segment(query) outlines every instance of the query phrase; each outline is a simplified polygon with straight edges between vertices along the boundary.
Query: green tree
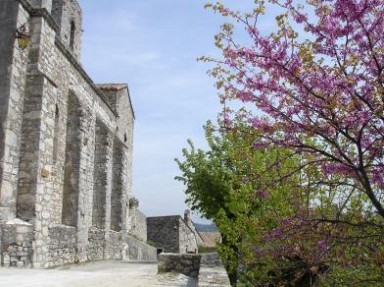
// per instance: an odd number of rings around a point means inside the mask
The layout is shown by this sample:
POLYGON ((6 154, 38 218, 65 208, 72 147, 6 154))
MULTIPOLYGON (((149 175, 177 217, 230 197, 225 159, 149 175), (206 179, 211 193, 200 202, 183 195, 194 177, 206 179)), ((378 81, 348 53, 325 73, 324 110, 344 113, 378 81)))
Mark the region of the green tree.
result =
MULTIPOLYGON (((267 265, 276 264, 278 268, 267 276, 271 286, 312 286, 316 284, 327 286, 381 286, 384 279, 383 270, 384 207, 383 106, 383 22, 383 0, 333 0, 325 1, 258 0, 250 13, 236 12, 219 3, 206 5, 229 19, 222 27, 222 31, 215 37, 217 47, 221 49, 223 57, 219 59, 202 58, 217 64, 210 72, 216 78, 221 100, 230 105, 233 100, 240 101, 256 114, 249 113, 246 119, 254 130, 255 148, 262 150, 280 148, 298 152, 299 164, 286 170, 287 174, 300 174, 300 186, 295 191, 300 206, 291 217, 276 217, 277 226, 264 232, 266 240, 254 241, 254 246, 261 247, 255 262, 262 263, 271 259, 267 265), (268 19, 272 32, 262 31, 262 18, 276 11, 282 11, 276 18, 276 25, 268 19), (237 34, 239 26, 246 34, 237 34)), ((238 126, 230 123, 232 116, 227 108, 223 114, 226 125, 238 126)), ((255 230, 262 230, 262 222, 255 220, 255 230)), ((263 286, 257 275, 251 285, 263 286)), ((263 210, 262 219, 268 218, 268 213, 263 210)), ((268 192, 273 193, 274 188, 269 188, 268 192)))
POLYGON ((382 271, 384 250, 382 243, 382 223, 379 216, 365 213, 364 205, 367 198, 353 196, 348 189, 344 191, 344 197, 337 182, 345 180, 337 174, 326 180, 333 183, 326 188, 322 185, 318 186, 319 171, 312 165, 304 165, 311 157, 304 158, 293 153, 291 149, 277 148, 254 149, 254 140, 257 136, 256 131, 240 121, 219 131, 210 123, 206 124, 205 131, 209 147, 207 151, 196 149, 189 139, 189 149, 183 149, 183 160, 176 160, 182 174, 176 178, 186 185, 187 202, 191 207, 205 217, 214 221, 222 235, 223 241, 218 247, 219 252, 224 261, 232 286, 380 286, 382 279, 382 271))
POLYGON ((209 122, 205 128, 209 151, 194 148, 193 142, 189 140, 189 149, 183 149, 184 161, 176 160, 183 175, 175 178, 182 181, 186 187, 187 203, 203 216, 214 221, 222 235, 223 242, 217 247, 225 263, 232 285, 236 285, 238 279, 244 280, 247 273, 248 255, 252 253, 255 241, 260 240, 264 230, 269 230, 277 226, 277 219, 293 215, 300 207, 302 200, 298 200, 302 193, 299 182, 300 178, 297 174, 289 177, 284 177, 290 170, 294 169, 298 162, 298 157, 290 154, 288 150, 280 149, 256 150, 253 148, 254 130, 242 123, 235 128, 224 132, 215 132, 215 127, 209 122))

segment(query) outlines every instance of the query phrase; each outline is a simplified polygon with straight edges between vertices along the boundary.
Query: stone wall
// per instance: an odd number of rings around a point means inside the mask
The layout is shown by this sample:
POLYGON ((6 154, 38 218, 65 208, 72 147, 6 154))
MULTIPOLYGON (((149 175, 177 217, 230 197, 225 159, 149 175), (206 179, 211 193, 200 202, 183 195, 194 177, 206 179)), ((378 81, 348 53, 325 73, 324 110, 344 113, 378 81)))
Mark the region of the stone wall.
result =
POLYGON ((87 255, 88 256, 87 260, 89 261, 93 261, 102 260, 106 257, 106 231, 104 230, 99 229, 95 228, 90 228, 88 232, 88 243, 89 241, 87 255))
POLYGON ((1 41, 0 48, 0 116, 1 123, 0 128, 0 219, 9 220, 15 218, 16 206, 16 198, 18 181, 20 145, 20 138, 24 100, 23 96, 25 92, 29 47, 23 51, 18 45, 15 35, 17 28, 24 25, 26 31, 30 31, 30 25, 27 24, 30 19, 28 11, 16 1, 0 1, 0 37, 1 41))
POLYGON ((108 239, 106 243, 107 247, 105 257, 105 259, 122 260, 136 260, 153 261, 157 260, 157 250, 153 247, 146 244, 128 235, 123 235, 116 232, 111 232, 108 239))
POLYGON ((145 214, 140 211, 137 207, 134 207, 130 208, 130 226, 129 233, 134 237, 142 241, 146 242, 147 240, 147 223, 145 214))
POLYGON ((1 254, 0 252, 1 262, 2 266, 11 267, 32 267, 33 261, 33 248, 32 244, 33 236, 33 225, 26 222, 18 219, 14 219, 0 224, 1 233, 1 254))
POLYGON ((162 217, 147 217, 147 231, 148 241, 153 242, 156 248, 160 249, 164 252, 179 253, 179 225, 181 220, 180 216, 166 216, 162 217))
POLYGON ((190 227, 183 221, 180 223, 179 232, 179 253, 198 253, 198 247, 196 235, 190 227))
POLYGON ((175 253, 197 253, 198 249, 197 238, 198 234, 193 231, 180 216, 176 215, 177 216, 149 217, 147 218, 148 240, 154 242, 155 246, 160 249, 164 252, 175 253))
POLYGON ((139 240, 136 239, 130 236, 126 237, 127 248, 125 249, 125 253, 123 253, 123 260, 129 260, 133 261, 137 260, 142 261, 156 261, 157 259, 157 249, 154 247, 148 245, 139 240))
POLYGON ((188 276, 197 278, 199 274, 201 255, 193 254, 173 254, 161 253, 158 258, 158 273, 171 272, 177 272, 188 276))
POLYGON ((81 56, 82 32, 82 12, 80 7, 77 1, 71 0, 53 0, 52 7, 52 16, 57 24, 59 29, 58 33, 63 43, 73 54, 79 61, 81 56))
MULTIPOLYGON (((131 188, 132 164, 132 150, 134 115, 127 85, 118 84, 96 86, 79 63, 81 42, 81 10, 76 0, 71 0, 9 0, 0 2, 0 34, 2 41, 0 48, 0 115, 1 122, 0 131, 0 219, 4 222, 18 218, 31 225, 33 232, 18 233, 22 228, 9 228, 8 224, 1 228, 2 240, 0 251, 4 265, 49 267, 70 263, 104 259, 121 259, 128 255, 133 258, 154 257, 155 249, 136 242, 130 245, 131 239, 128 235, 130 220, 128 201, 131 188), (20 48, 15 37, 15 30, 23 25, 31 40, 26 48, 20 48), (23 259, 16 262, 12 258, 16 256, 23 259), (25 259, 24 252, 32 255, 25 259), (72 32, 72 23, 77 27, 72 32), (49 14, 52 6, 53 17, 49 14)), ((143 218, 138 214, 137 221, 142 222, 143 218)), ((144 232, 141 226, 139 234, 144 232)))
MULTIPOLYGON (((204 244, 203 239, 200 234, 197 230, 191 218, 191 213, 189 209, 186 209, 184 213, 184 222, 187 227, 194 233, 195 240, 196 242, 190 244, 195 244, 198 246, 203 246, 204 244)), ((185 235, 183 236, 187 238, 185 240, 189 241, 193 239, 186 237, 189 235, 185 235)), ((189 234, 190 233, 187 229, 185 232, 185 234, 189 234)))
POLYGON ((78 262, 77 258, 76 243, 76 229, 77 228, 63 225, 57 225, 49 227, 49 238, 50 236, 49 245, 49 256, 48 263, 46 267, 51 267, 74 263, 78 262))

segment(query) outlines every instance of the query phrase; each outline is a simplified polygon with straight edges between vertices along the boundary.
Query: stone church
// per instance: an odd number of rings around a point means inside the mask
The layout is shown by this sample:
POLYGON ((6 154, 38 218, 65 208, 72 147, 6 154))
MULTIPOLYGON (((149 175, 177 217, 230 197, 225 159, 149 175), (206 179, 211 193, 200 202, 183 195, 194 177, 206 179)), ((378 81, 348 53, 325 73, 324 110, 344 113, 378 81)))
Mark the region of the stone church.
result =
POLYGON ((156 250, 131 236, 130 205, 132 158, 132 145, 134 114, 127 84, 94 84, 81 65, 82 11, 76 0, 0 0, 0 230, 0 254, 2 266, 31 267, 45 268, 70 263, 107 259, 156 259, 156 250))

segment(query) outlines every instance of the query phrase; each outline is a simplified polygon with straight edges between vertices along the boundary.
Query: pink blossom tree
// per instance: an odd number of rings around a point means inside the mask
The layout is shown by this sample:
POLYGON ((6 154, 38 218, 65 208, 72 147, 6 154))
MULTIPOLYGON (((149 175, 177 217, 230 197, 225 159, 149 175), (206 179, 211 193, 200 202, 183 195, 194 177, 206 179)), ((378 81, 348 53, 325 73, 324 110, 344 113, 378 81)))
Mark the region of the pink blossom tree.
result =
MULTIPOLYGON (((319 174, 316 185, 337 187, 335 192, 348 190, 354 195, 365 198, 364 209, 384 217, 384 73, 384 0, 310 0, 304 1, 280 0, 271 0, 269 4, 255 0, 256 7, 251 13, 243 14, 229 9, 219 3, 207 6, 243 25, 247 36, 247 45, 235 40, 234 24, 223 24, 221 33, 216 36, 216 45, 223 50, 223 59, 202 58, 218 64, 210 73, 216 78, 222 101, 228 106, 229 101, 239 100, 252 110, 247 117, 249 124, 259 131, 260 137, 255 139, 254 145, 257 150, 270 146, 278 146, 291 149, 307 158, 296 171, 299 172, 301 167, 313 166, 319 174), (257 27, 264 15, 268 15, 268 9, 276 7, 283 12, 276 18, 275 32, 267 34, 257 27)), ((223 121, 229 125, 232 116, 226 107, 223 121)))

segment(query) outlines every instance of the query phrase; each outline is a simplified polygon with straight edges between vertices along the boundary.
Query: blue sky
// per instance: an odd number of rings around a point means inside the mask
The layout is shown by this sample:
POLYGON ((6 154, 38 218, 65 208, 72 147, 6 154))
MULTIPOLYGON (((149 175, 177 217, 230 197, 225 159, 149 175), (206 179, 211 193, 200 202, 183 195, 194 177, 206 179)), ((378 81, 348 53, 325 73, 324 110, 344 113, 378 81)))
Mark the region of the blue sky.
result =
MULTIPOLYGON (((186 139, 191 138, 197 147, 206 147, 202 126, 208 119, 215 120, 220 108, 214 81, 205 73, 211 66, 195 60, 202 55, 220 55, 214 44, 214 36, 225 19, 203 7, 207 0, 144 0, 138 1, 114 0, 102 1, 80 0, 83 11, 83 26, 84 32, 82 62, 86 70, 96 83, 128 83, 136 116, 134 139, 133 193, 139 200, 141 210, 148 216, 182 214, 186 207, 184 203, 185 198, 183 185, 173 179, 179 172, 174 157, 180 158, 182 148, 187 146, 186 139)), ((225 2, 230 6, 241 9, 252 4, 252 0, 232 1, 225 2)))

